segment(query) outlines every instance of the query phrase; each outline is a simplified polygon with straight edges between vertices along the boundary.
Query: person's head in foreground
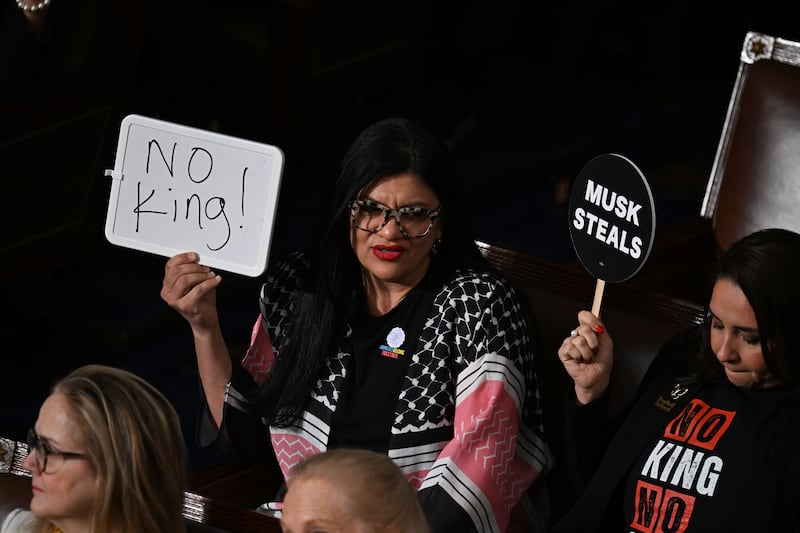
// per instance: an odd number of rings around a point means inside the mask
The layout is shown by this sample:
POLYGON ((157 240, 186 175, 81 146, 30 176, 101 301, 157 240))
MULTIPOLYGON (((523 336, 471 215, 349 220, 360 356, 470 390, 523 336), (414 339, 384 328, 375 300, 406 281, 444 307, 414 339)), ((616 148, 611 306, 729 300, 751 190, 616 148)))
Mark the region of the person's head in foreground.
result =
POLYGON ((414 490, 398 467, 388 456, 370 450, 336 449, 313 455, 295 467, 288 482, 282 510, 281 526, 283 533, 427 533, 429 529, 414 490))
POLYGON ((170 533, 183 531, 182 504, 186 479, 187 461, 179 419, 169 401, 154 387, 141 378, 125 370, 99 365, 87 365, 76 370, 56 384, 40 409, 38 419, 28 435, 29 452, 23 466, 32 472, 32 497, 29 508, 34 515, 29 521, 31 532, 62 532, 125 533, 159 532, 170 533))
POLYGON ((800 368, 800 352, 791 345, 793 334, 800 323, 800 278, 797 271, 800 266, 800 234, 784 229, 771 228, 752 233, 735 242, 720 258, 709 306, 707 335, 711 352, 707 358, 711 371, 740 387, 749 388, 767 388, 783 385, 797 385, 800 368))

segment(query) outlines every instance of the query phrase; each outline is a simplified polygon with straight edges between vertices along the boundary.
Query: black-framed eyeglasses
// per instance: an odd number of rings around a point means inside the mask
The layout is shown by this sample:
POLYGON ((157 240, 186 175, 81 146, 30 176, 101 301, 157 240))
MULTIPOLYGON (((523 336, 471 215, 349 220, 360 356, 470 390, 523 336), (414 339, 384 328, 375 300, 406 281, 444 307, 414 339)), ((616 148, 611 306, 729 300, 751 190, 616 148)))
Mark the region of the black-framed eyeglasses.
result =
POLYGON ((361 230, 376 233, 382 229, 393 216, 396 221, 400 231, 405 237, 416 238, 423 237, 428 234, 432 227, 434 222, 440 214, 440 207, 432 210, 418 207, 401 207, 396 210, 371 200, 363 200, 355 200, 350 203, 352 221, 355 227, 361 230))
POLYGON ((67 459, 89 459, 86 454, 62 451, 51 448, 40 439, 33 428, 28 430, 27 439, 29 454, 36 452, 35 459, 36 465, 40 472, 51 474, 57 472, 63 465, 67 459))

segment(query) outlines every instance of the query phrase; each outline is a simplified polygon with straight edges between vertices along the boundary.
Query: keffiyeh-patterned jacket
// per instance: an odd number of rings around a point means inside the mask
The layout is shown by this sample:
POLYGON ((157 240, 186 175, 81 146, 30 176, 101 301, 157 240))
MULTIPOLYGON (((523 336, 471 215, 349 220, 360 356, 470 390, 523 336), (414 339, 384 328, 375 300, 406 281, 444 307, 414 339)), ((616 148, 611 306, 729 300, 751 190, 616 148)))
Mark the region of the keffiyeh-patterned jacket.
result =
MULTIPOLYGON (((434 531, 506 531, 514 508, 534 481, 551 467, 551 455, 544 441, 537 380, 533 366, 532 344, 520 304, 508 283, 492 274, 460 270, 440 289, 425 319, 395 409, 388 453, 416 489, 434 531)), ((289 304, 291 291, 297 288, 308 267, 299 253, 269 275, 261 291, 261 314, 253 329, 250 347, 240 368, 235 368, 226 398, 223 426, 232 439, 258 434, 242 428, 246 424, 263 424, 256 414, 249 415, 245 392, 262 380, 285 339, 286 323, 291 315, 289 304)), ((286 428, 270 427, 270 441, 285 478, 303 457, 326 450, 334 414, 351 355, 342 349, 332 354, 298 423, 286 428)))

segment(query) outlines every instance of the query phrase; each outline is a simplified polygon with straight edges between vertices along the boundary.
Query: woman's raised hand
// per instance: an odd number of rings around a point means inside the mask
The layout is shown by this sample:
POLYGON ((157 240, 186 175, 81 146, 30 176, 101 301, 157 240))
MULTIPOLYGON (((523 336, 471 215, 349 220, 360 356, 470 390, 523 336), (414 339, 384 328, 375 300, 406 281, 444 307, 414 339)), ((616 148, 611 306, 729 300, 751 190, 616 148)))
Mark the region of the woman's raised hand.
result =
POLYGON ((193 330, 207 330, 218 326, 218 316, 216 306, 216 289, 221 282, 221 277, 214 272, 208 267, 198 263, 200 257, 194 252, 187 252, 175 255, 167 261, 160 296, 168 305, 177 311, 189 322, 193 330))
POLYGON ((558 351, 558 356, 564 367, 574 382, 576 397, 579 403, 586 404, 598 398, 608 388, 613 362, 613 340, 597 316, 586 310, 578 312, 578 325, 563 342, 558 351))

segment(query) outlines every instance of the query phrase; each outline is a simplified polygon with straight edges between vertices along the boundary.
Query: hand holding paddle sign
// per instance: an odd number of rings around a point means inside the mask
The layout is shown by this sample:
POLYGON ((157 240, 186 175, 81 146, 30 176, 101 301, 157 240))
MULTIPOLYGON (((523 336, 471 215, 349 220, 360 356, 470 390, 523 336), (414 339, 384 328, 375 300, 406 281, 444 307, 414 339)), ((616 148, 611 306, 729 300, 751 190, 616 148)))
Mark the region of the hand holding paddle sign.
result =
POLYGON ((591 312, 598 317, 605 282, 619 282, 627 280, 640 270, 649 256, 655 232, 655 211, 653 199, 648 182, 635 164, 625 157, 617 154, 606 154, 595 157, 584 166, 573 185, 569 205, 569 229, 574 249, 585 269, 598 278, 591 312))

